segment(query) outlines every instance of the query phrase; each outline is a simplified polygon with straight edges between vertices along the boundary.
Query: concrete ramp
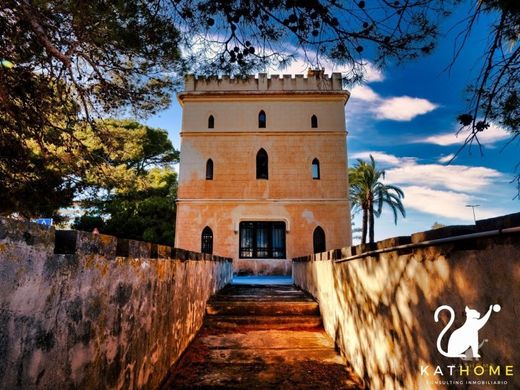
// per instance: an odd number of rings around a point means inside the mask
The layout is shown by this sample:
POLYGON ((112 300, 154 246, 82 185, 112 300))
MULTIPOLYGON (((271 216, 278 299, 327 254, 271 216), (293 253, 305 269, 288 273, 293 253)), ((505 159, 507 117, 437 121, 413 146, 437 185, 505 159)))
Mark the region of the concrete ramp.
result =
POLYGON ((309 295, 293 286, 283 285, 229 285, 208 301, 205 324, 163 384, 162 389, 223 389, 358 389, 363 388, 361 379, 352 373, 341 356, 335 352, 333 342, 323 330, 317 302, 309 295))

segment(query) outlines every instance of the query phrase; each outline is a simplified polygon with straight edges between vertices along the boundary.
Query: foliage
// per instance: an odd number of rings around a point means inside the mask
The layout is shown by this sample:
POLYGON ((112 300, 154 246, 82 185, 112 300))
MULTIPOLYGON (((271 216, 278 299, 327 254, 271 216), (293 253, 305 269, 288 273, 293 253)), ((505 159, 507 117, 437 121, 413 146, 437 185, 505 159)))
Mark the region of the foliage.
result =
POLYGON ((432 50, 437 33, 437 18, 447 14, 447 5, 457 2, 450 0, 435 0, 426 2, 422 0, 394 1, 379 0, 363 1, 314 0, 310 1, 293 0, 277 1, 267 0, 253 1, 231 1, 181 0, 174 3, 174 19, 180 30, 191 32, 183 35, 185 46, 193 48, 188 62, 198 65, 197 71, 204 74, 226 73, 243 74, 270 64, 275 66, 288 63, 297 54, 303 54, 308 62, 315 67, 320 65, 320 58, 333 59, 335 63, 346 64, 352 66, 352 73, 347 76, 350 81, 359 79, 362 75, 364 60, 369 55, 378 66, 393 60, 398 61, 415 58, 432 50))
POLYGON ((89 211, 75 222, 74 227, 83 230, 91 230, 96 226, 100 232, 127 238, 138 239, 162 243, 173 244, 173 225, 175 220, 176 174, 170 166, 178 161, 179 155, 168 139, 166 131, 145 126, 130 120, 106 120, 95 125, 104 128, 103 134, 108 135, 102 139, 90 126, 76 132, 76 136, 97 159, 98 163, 86 166, 83 181, 85 189, 81 204, 89 211))
POLYGON ((367 227, 369 231, 369 242, 374 243, 374 216, 380 217, 383 207, 387 206, 392 210, 394 217, 394 222, 397 223, 398 215, 406 216, 405 210, 401 200, 404 196, 403 191, 396 186, 385 184, 381 181, 385 175, 385 171, 377 169, 374 158, 370 154, 370 162, 358 159, 356 165, 349 170, 349 182, 350 188, 349 197, 352 209, 356 212, 361 210, 363 214, 362 225, 362 244, 366 243, 367 233, 367 227))
POLYGON ((434 222, 431 227, 432 230, 439 229, 445 227, 446 225, 441 223, 435 222, 434 222))
POLYGON ((480 146, 479 137, 494 122, 509 130, 514 138, 520 136, 520 40, 520 2, 513 0, 483 0, 476 2, 468 18, 463 41, 458 50, 458 54, 471 33, 478 18, 484 14, 496 15, 496 20, 492 26, 489 36, 488 46, 483 53, 480 73, 474 85, 470 86, 469 109, 467 113, 459 115, 460 131, 469 131, 465 145, 475 142, 480 146))
POLYGON ((85 126, 84 121, 95 127, 95 118, 112 114, 118 114, 131 107, 134 114, 153 113, 169 105, 174 81, 170 75, 182 65, 178 48, 179 34, 167 14, 156 8, 157 3, 137 0, 110 2, 100 0, 84 1, 50 1, 4 0, 0 5, 0 213, 7 214, 16 211, 27 216, 49 215, 58 208, 70 204, 77 187, 74 177, 82 167, 71 166, 71 162, 78 153, 85 161, 92 157, 74 135, 78 125, 85 126))
POLYGON ((144 178, 147 182, 146 186, 138 190, 119 192, 86 202, 89 206, 89 212, 77 219, 73 225, 75 229, 92 231, 95 227, 102 233, 115 235, 119 237, 142 240, 164 244, 173 245, 175 213, 175 202, 177 187, 176 176, 175 172, 168 168, 152 168, 144 178), (105 215, 105 219, 100 217, 105 215))

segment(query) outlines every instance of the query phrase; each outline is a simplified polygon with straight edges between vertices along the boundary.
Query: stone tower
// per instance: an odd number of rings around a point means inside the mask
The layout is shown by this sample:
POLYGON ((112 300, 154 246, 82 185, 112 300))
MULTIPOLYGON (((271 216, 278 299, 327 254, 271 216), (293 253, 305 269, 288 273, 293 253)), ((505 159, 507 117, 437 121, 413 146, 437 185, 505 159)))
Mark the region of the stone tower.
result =
POLYGON ((179 248, 215 254, 234 258, 234 271, 241 274, 291 274, 290 258, 347 246, 351 243, 351 226, 348 192, 345 116, 344 107, 350 94, 342 89, 341 74, 333 73, 331 77, 320 71, 311 71, 306 77, 299 75, 268 76, 263 74, 242 79, 185 77, 185 91, 177 95, 183 110, 181 137, 181 151, 175 245, 179 248))

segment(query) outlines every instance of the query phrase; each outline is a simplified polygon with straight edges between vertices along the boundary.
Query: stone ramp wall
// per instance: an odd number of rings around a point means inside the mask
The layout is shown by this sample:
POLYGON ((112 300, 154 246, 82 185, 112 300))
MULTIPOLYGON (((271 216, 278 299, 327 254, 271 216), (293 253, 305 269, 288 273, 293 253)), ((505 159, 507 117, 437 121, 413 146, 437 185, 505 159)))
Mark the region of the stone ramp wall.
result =
POLYGON ((503 234, 495 237, 477 238, 439 245, 397 250, 343 262, 335 260, 377 249, 484 231, 520 226, 520 213, 501 218, 479 221, 477 225, 450 227, 382 241, 372 246, 349 247, 293 260, 293 277, 296 284, 317 298, 326 330, 353 367, 371 389, 430 389, 451 388, 447 382, 451 380, 462 380, 461 388, 466 388, 469 380, 494 381, 508 381, 507 385, 484 384, 477 388, 520 388, 520 233, 503 234), (464 323, 466 305, 484 315, 493 304, 500 304, 500 312, 493 312, 488 322, 479 332, 480 342, 487 339, 480 351, 481 359, 473 362, 443 357, 436 349, 437 337, 449 320, 447 311, 442 312, 438 324, 434 320, 434 313, 439 305, 450 305, 455 311, 455 322, 443 340, 443 349, 447 346, 449 335, 464 323), (489 364, 500 367, 500 375, 489 375, 489 364), (470 374, 458 371, 461 364, 470 366, 470 374), (479 376, 480 368, 474 373, 473 368, 479 365, 485 367, 485 373, 479 376), (432 374, 437 366, 441 366, 444 376, 432 374), (455 365, 455 375, 449 376, 449 365, 455 365), (421 376, 421 367, 428 366, 425 374, 421 376), (514 375, 505 375, 508 365, 510 372, 514 375), (439 386, 433 381, 442 381, 439 386))
POLYGON ((67 389, 71 388, 92 389, 154 389, 166 375, 167 371, 178 358, 201 326, 208 298, 232 279, 232 264, 230 259, 195 253, 158 245, 129 240, 119 240, 114 237, 73 231, 59 231, 17 221, 0 219, 0 389, 67 389))

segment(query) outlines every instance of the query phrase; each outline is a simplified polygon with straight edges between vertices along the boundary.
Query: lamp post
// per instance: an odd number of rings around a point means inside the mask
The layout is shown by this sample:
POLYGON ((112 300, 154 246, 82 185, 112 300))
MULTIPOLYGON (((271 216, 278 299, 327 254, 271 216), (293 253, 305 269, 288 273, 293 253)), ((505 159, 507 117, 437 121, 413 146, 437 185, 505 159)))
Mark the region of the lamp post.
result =
POLYGON ((476 225, 476 221, 475 208, 481 206, 477 204, 474 205, 466 205, 466 207, 471 207, 472 209, 474 220, 474 221, 476 225))

